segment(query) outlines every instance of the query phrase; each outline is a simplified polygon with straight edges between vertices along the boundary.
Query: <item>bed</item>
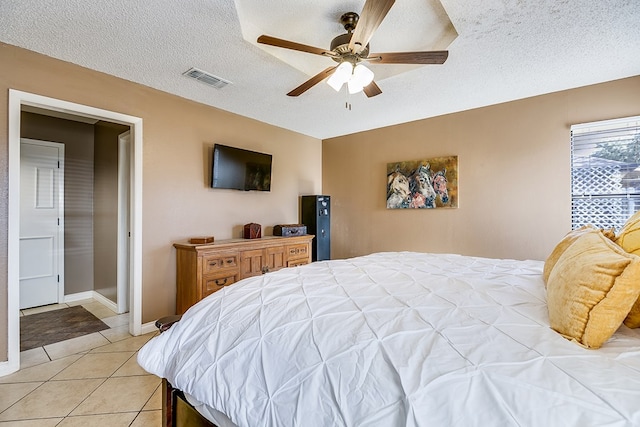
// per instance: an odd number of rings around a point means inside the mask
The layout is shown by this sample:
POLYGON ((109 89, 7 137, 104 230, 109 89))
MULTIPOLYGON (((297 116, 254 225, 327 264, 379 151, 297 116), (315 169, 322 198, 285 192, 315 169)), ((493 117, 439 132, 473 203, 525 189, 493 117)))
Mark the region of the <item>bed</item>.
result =
POLYGON ((138 362, 147 371, 164 379, 167 425, 176 425, 175 404, 193 411, 185 425, 248 426, 612 426, 640 426, 640 329, 630 329, 623 324, 599 350, 586 349, 550 329, 542 262, 407 252, 383 252, 349 259, 318 262, 246 279, 215 293, 190 308, 173 327, 149 341, 139 352, 138 362))

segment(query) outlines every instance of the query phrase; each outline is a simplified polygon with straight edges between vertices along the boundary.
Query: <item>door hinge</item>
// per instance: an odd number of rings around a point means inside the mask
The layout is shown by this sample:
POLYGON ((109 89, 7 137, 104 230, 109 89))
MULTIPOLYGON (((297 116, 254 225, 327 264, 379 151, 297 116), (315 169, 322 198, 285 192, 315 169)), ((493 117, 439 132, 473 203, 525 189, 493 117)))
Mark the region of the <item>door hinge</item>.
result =
POLYGON ((57 167, 60 168, 60 161, 57 162, 57 167))
POLYGON ((58 227, 60 224, 60 220, 58 217, 57 222, 58 227))
POLYGON ((60 275, 57 275, 57 281, 59 284, 60 280, 60 275))

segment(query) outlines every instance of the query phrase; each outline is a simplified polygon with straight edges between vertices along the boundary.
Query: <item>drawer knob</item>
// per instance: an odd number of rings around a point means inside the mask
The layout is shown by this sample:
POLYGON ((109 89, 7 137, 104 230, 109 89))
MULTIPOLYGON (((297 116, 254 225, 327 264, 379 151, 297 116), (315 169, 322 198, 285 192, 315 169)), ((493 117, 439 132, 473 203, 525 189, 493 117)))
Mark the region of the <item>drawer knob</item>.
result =
POLYGON ((225 279, 217 279, 215 280, 215 284, 218 286, 225 286, 227 282, 228 278, 223 278, 225 279))
POLYGON ((213 261, 209 262, 210 267, 215 267, 217 265, 217 261, 213 261))

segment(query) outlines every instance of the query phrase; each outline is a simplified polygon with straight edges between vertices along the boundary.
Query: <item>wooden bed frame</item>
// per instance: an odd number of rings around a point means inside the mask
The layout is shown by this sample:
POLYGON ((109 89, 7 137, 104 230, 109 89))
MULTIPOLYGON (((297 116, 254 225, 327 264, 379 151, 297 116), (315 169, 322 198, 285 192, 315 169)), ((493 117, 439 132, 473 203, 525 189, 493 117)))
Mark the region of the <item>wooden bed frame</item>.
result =
MULTIPOLYGON (((162 415, 164 427, 218 427, 203 416, 188 402, 182 391, 173 387, 164 377, 162 380, 162 415)), ((163 317, 154 323, 161 333, 169 329, 172 325, 180 320, 181 315, 163 317)))
POLYGON ((174 388, 164 377, 162 380, 162 394, 163 402, 162 409, 163 425, 167 427, 217 427, 198 412, 186 399, 182 391, 174 388))

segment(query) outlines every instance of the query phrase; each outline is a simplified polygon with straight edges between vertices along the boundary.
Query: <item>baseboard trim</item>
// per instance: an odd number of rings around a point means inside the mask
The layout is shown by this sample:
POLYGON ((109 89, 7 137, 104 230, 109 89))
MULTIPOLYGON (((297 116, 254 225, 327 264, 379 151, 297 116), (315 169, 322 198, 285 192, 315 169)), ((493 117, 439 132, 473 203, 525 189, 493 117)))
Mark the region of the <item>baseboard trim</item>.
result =
POLYGON ((112 301, 96 291, 92 291, 93 293, 93 298, 99 302, 107 307, 115 313, 119 312, 118 311, 117 304, 112 301))
POLYGON ((14 373, 18 371, 20 366, 19 361, 19 356, 16 360, 15 357, 8 361, 0 362, 0 377, 8 375, 14 373), (16 362, 17 359, 17 363, 16 362))
POLYGON ((153 322, 149 322, 142 325, 141 332, 142 335, 158 331, 157 327, 155 325, 155 321, 151 321, 153 322))
POLYGON ((65 295, 64 299, 64 303, 70 303, 88 299, 93 299, 99 302, 104 305, 115 313, 117 313, 117 306, 115 303, 96 291, 87 291, 67 295, 65 295))
POLYGON ((82 292, 66 295, 64 297, 64 303, 76 302, 79 301, 93 298, 93 292, 95 291, 84 291, 86 292, 82 292))

